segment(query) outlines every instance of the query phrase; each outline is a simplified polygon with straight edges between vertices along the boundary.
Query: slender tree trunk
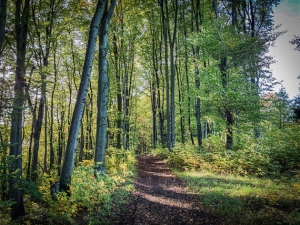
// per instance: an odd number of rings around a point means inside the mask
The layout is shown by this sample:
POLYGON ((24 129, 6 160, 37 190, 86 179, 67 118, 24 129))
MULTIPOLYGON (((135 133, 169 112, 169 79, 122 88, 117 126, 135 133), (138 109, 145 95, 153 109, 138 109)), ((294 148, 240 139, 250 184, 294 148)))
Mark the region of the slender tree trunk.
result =
POLYGON ((175 72, 176 74, 175 67, 175 53, 174 55, 175 48, 177 29, 178 9, 178 0, 173 0, 176 2, 173 2, 174 16, 173 30, 173 34, 171 35, 170 25, 169 16, 168 3, 167 5, 168 0, 166 0, 166 14, 167 20, 168 26, 167 24, 170 49, 170 58, 171 78, 171 90, 170 88, 171 95, 171 122, 171 131, 170 149, 172 150, 175 145, 175 135, 176 137, 175 128, 175 72))
POLYGON ((21 0, 16 0, 15 22, 16 30, 16 37, 17 47, 15 81, 14 92, 14 99, 12 113, 11 118, 10 151, 10 155, 12 158, 10 169, 10 174, 15 174, 12 176, 10 176, 9 183, 9 198, 13 200, 14 202, 11 209, 11 217, 15 219, 25 214, 23 199, 23 194, 18 186, 18 182, 22 177, 22 122, 23 106, 25 99, 24 89, 26 85, 25 75, 26 75, 25 61, 27 40, 28 26, 29 14, 30 0, 26 0, 23 4, 21 0), (23 11, 21 8, 24 3, 23 11))
MULTIPOLYGON (((197 94, 196 99, 196 103, 195 107, 196 115, 197 133, 198 146, 201 147, 202 145, 202 135, 201 118, 201 105, 199 93, 198 92, 197 94)), ((197 92, 201 91, 200 90, 200 73, 199 68, 197 64, 198 63, 196 60, 195 65, 195 78, 196 88, 197 92)), ((199 47, 196 47, 196 50, 194 55, 195 57, 199 56, 199 47)))
POLYGON ((26 95, 28 100, 28 104, 31 109, 32 114, 33 118, 32 119, 32 123, 30 137, 28 151, 28 156, 27 169, 26 176, 28 180, 31 180, 31 171, 32 153, 32 145, 33 139, 34 127, 36 119, 36 115, 37 101, 37 95, 36 93, 35 104, 33 108, 32 104, 28 90, 29 89, 27 85, 26 89, 26 95))
MULTIPOLYGON (((201 147, 202 145, 202 136, 201 117, 201 102, 199 94, 200 90, 200 71, 198 63, 199 63, 200 55, 200 46, 198 45, 194 47, 193 48, 194 61, 195 73, 195 80, 196 90, 197 92, 195 109, 196 115, 197 134, 198 146, 201 147)), ((196 32, 199 34, 201 32, 202 16, 200 10, 200 0, 196 0, 195 4, 195 7, 193 2, 193 9, 195 21, 196 28, 196 32)))
POLYGON ((2 48, 3 42, 5 35, 6 18, 6 14, 7 0, 1 0, 0 3, 0 52, 1 54, 1 50, 2 48))
POLYGON ((176 75, 177 79, 178 97, 179 104, 180 122, 180 127, 181 139, 181 143, 185 144, 185 132, 184 119, 183 102, 183 95, 181 89, 182 91, 182 81, 181 74, 176 64, 176 75))
POLYGON ((47 173, 48 173, 47 165, 48 153, 48 126, 47 127, 48 123, 48 109, 46 101, 45 104, 45 117, 44 124, 45 122, 44 131, 45 140, 44 143, 44 172, 47 173))
MULTIPOLYGON (((174 52, 174 41, 170 47, 170 55, 171 65, 170 63, 171 69, 171 135, 170 147, 171 151, 175 145, 175 135, 176 137, 175 130, 175 69, 174 52)), ((174 33, 176 32, 175 30, 174 33)))
POLYGON ((65 112, 63 109, 60 113, 60 121, 57 122, 60 124, 60 125, 58 129, 58 153, 57 157, 58 157, 57 161, 58 169, 58 174, 60 177, 61 171, 61 166, 63 153, 63 149, 65 140, 64 130, 65 118, 65 112))
POLYGON ((152 146, 155 149, 157 145, 157 116, 158 104, 158 100, 159 96, 157 96, 157 91, 159 94, 159 88, 157 85, 156 80, 158 76, 157 60, 156 53, 156 44, 154 34, 156 33, 151 28, 150 26, 152 38, 152 62, 153 70, 154 70, 152 79, 151 84, 151 93, 152 113, 152 143, 153 141, 152 146))
POLYGON ((87 94, 88 90, 94 57, 94 54, 97 36, 99 32, 99 27, 102 16, 105 9, 105 0, 98 0, 96 11, 91 22, 88 43, 83 70, 82 74, 81 81, 71 122, 66 150, 62 169, 60 179, 60 191, 70 191, 70 186, 77 146, 77 140, 80 127, 85 104, 87 94))
POLYGON ((53 168, 55 161, 55 155, 53 141, 54 143, 54 95, 56 90, 57 76, 57 65, 56 52, 57 42, 54 48, 54 61, 53 59, 54 65, 54 80, 52 89, 51 94, 50 113, 50 120, 49 137, 50 155, 50 161, 49 170, 51 171, 53 168))
MULTIPOLYGON (((46 90, 42 90, 38 113, 38 118, 34 122, 35 126, 34 124, 33 140, 34 138, 33 153, 32 163, 31 174, 31 178, 33 182, 35 182, 37 178, 38 174, 37 175, 38 156, 39 145, 40 141, 40 137, 42 126, 43 119, 44 115, 45 102, 45 98, 46 90)), ((43 86, 42 89, 46 88, 44 84, 41 86, 43 86)))
POLYGON ((134 41, 132 42, 130 46, 130 51, 129 56, 130 56, 128 61, 129 65, 128 64, 129 72, 128 82, 127 89, 127 96, 128 96, 126 100, 127 101, 126 105, 126 109, 125 113, 127 120, 126 133, 127 145, 127 149, 131 148, 130 147, 130 137, 131 132, 130 131, 131 127, 130 125, 131 111, 130 109, 131 103, 133 99, 132 93, 133 81, 135 79, 133 79, 135 63, 135 45, 134 41))
MULTIPOLYGON (((122 128, 123 132, 123 147, 125 151, 127 148, 127 130, 128 122, 127 124, 128 118, 127 119, 128 111, 127 101, 128 95, 127 91, 128 79, 128 70, 125 57, 125 53, 123 51, 123 63, 122 63, 124 68, 123 85, 123 122, 122 128)), ((123 40, 122 41, 123 43, 123 40)), ((123 47, 123 44, 122 45, 123 47)), ((123 48, 124 50, 124 47, 123 48)))
POLYGON ((117 123, 116 146, 117 149, 121 149, 121 137, 122 121, 121 117, 122 113, 122 103, 121 84, 121 79, 119 62, 120 58, 118 49, 117 38, 115 34, 114 33, 113 40, 114 51, 115 69, 116 76, 117 90, 117 119, 116 123, 117 123))
POLYGON ((99 36, 99 62, 98 67, 99 67, 98 90, 98 107, 97 123, 96 142, 96 146, 94 162, 95 162, 94 169, 95 167, 95 176, 97 177, 98 174, 106 174, 105 156, 107 144, 107 119, 108 99, 109 91, 108 68, 108 53, 109 49, 108 42, 108 36, 109 24, 114 8, 116 4, 116 0, 112 0, 108 12, 105 12, 101 21, 99 36))
MULTIPOLYGON (((224 113, 223 114, 225 118, 226 128, 226 145, 225 143, 226 148, 232 150, 233 148, 233 130, 234 120, 232 112, 230 110, 226 104, 223 108, 224 113)), ((222 59, 221 57, 220 68, 221 72, 222 84, 224 90, 226 93, 227 87, 227 57, 223 57, 222 59)), ((222 96, 225 98, 225 102, 227 102, 227 98, 226 96, 222 96)))
POLYGON ((168 63, 169 65, 168 48, 168 33, 167 35, 168 27, 168 22, 164 12, 164 4, 162 0, 161 3, 161 11, 162 17, 163 35, 165 55, 164 57, 165 61, 165 73, 166 93, 166 113, 167 127, 166 132, 167 130, 166 136, 167 142, 167 146, 170 152, 171 150, 172 152, 171 135, 171 124, 170 105, 170 87, 169 81, 170 83, 169 74, 169 68, 168 63))
MULTIPOLYGON (((190 136, 191 141, 193 145, 195 144, 194 141, 192 128, 191 121, 191 105, 190 88, 189 78, 188 65, 188 54, 187 43, 185 43, 185 70, 186 82, 188 97, 188 108, 187 106, 188 114, 188 128, 190 136)), ((185 40, 187 40, 187 31, 185 26, 184 29, 185 40)))
MULTIPOLYGON (((155 150, 157 143, 157 122, 156 117, 157 117, 156 113, 157 111, 156 94, 156 89, 154 81, 151 81, 151 96, 152 114, 152 146, 155 150)), ((152 79, 154 79, 153 77, 152 79)))

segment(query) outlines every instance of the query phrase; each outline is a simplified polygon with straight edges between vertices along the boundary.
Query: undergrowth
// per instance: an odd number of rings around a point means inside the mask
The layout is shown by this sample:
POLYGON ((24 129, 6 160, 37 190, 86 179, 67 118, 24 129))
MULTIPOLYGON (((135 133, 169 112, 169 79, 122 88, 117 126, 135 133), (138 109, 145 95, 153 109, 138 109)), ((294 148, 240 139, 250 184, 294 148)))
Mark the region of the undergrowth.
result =
POLYGON ((117 212, 126 202, 133 187, 133 180, 135 176, 135 171, 136 159, 134 153, 130 151, 118 150, 112 148, 108 150, 106 159, 107 169, 107 174, 95 179, 93 167, 94 163, 92 160, 85 160, 81 162, 75 167, 72 178, 71 189, 71 196, 67 196, 64 192, 57 193, 57 201, 51 200, 49 181, 55 179, 46 174, 40 174, 36 185, 27 186, 27 191, 24 197, 25 210, 26 214, 21 221, 17 221, 11 222, 9 214, 9 206, 12 202, 0 203, 0 223, 4 225, 7 224, 47 224, 51 225, 84 224, 110 224, 115 219, 115 215, 111 212, 117 212), (37 198, 33 198, 33 192, 39 193, 37 198))
POLYGON ((233 150, 228 150, 224 148, 224 142, 218 136, 213 136, 203 141, 203 146, 201 149, 191 145, 178 145, 178 143, 171 153, 166 149, 157 149, 152 152, 162 158, 167 160, 167 164, 183 179, 185 180, 190 190, 201 197, 205 205, 213 211, 226 219, 228 224, 300 224, 300 144, 298 140, 300 135, 298 126, 292 126, 282 130, 270 130, 263 135, 260 139, 254 140, 247 135, 239 137, 239 141, 233 150))

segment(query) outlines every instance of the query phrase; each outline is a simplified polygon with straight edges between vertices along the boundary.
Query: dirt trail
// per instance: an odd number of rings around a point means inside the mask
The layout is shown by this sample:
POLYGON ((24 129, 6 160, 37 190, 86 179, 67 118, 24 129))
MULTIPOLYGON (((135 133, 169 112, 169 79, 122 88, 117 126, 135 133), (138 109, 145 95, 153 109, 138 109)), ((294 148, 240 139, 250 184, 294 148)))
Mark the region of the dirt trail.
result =
POLYGON ((148 155, 138 156, 138 178, 135 184, 135 189, 132 194, 132 199, 130 203, 127 207, 127 212, 119 216, 119 225, 140 225, 157 224, 161 225, 192 224, 221 224, 218 220, 207 212, 201 204, 199 197, 187 192, 185 189, 184 183, 175 176, 167 167, 163 161, 154 156, 148 155))

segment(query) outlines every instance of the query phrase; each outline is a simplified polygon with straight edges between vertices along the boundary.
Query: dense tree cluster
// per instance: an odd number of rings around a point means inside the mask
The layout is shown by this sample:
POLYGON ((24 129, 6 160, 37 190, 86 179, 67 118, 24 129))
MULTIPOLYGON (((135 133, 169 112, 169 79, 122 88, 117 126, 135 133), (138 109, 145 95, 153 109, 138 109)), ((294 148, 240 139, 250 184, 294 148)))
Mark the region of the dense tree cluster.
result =
MULTIPOLYGON (((296 98, 293 108, 284 89, 275 94, 270 92, 276 83, 269 68, 274 59, 268 56, 268 48, 281 33, 273 23, 272 7, 278 5, 280 0, 162 0, 156 1, 142 0, 138 1, 124 0, 18 0, 14 2, 1 0, 0 13, 0 122, 1 190, 2 200, 13 199, 12 218, 24 215, 23 190, 19 183, 24 180, 37 184, 40 176, 46 174, 59 180, 61 191, 69 191, 74 167, 85 160, 94 160, 95 178, 106 173, 106 150, 110 147, 138 153, 154 148, 163 147, 172 151, 177 143, 196 145, 200 152, 203 148, 203 140, 209 137, 218 138, 229 152, 238 149, 243 135, 259 142, 270 123, 279 130, 289 126, 293 121, 292 117, 299 121, 299 102, 296 98)), ((290 42, 299 50, 299 37, 290 42)))

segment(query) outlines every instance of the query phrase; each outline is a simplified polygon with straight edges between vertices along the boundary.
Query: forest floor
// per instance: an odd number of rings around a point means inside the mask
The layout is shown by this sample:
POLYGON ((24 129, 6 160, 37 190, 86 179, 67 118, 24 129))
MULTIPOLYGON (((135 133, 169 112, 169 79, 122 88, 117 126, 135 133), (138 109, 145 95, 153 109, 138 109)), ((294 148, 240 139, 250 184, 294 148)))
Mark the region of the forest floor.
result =
POLYGON ((222 220, 219 218, 211 214, 203 205, 198 195, 194 195, 186 191, 186 186, 167 166, 164 161, 152 155, 143 155, 138 157, 138 177, 134 184, 135 187, 131 194, 129 203, 123 207, 127 210, 119 214, 117 224, 122 225, 134 225, 141 224, 145 225, 152 224, 166 225, 187 224, 222 224, 222 220))

